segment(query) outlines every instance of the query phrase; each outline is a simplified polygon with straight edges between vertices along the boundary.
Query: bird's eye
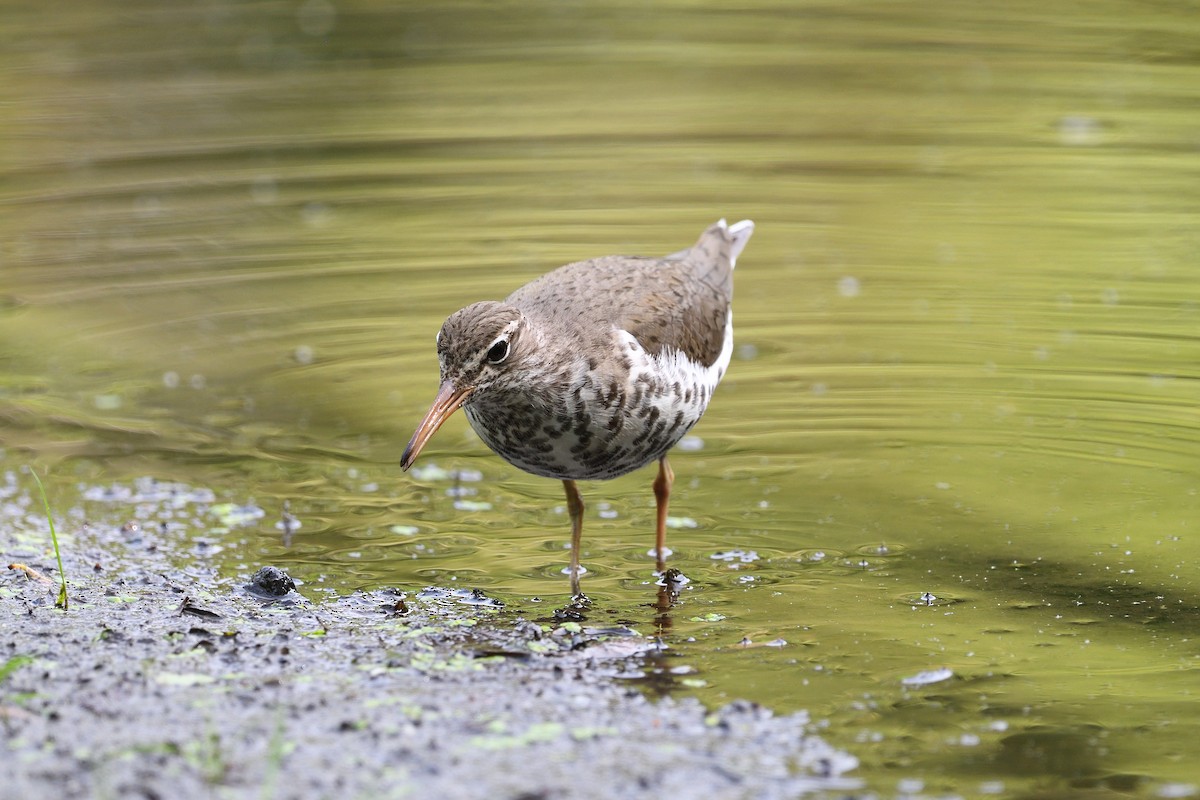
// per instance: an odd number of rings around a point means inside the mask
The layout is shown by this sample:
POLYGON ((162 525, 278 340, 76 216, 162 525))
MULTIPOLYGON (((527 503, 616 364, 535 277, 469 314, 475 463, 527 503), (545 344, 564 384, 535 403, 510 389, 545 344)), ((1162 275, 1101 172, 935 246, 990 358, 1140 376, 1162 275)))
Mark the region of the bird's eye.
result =
POLYGON ((500 339, 493 344, 488 351, 486 357, 488 362, 493 365, 502 363, 508 357, 509 351, 509 346, 508 341, 504 339, 500 339))

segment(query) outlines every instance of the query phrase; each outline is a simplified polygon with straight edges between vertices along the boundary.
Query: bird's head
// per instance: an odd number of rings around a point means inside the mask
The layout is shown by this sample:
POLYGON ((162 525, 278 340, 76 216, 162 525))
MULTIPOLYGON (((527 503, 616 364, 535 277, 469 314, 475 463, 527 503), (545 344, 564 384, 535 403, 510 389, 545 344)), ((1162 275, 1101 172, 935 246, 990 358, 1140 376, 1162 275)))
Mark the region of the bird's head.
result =
POLYGON ((438 393, 431 407, 413 435, 401 459, 402 469, 407 470, 430 438, 453 413, 471 400, 510 383, 522 359, 528 326, 526 318, 513 306, 494 301, 474 303, 454 313, 444 322, 437 336, 437 350, 440 366, 441 381, 438 393))

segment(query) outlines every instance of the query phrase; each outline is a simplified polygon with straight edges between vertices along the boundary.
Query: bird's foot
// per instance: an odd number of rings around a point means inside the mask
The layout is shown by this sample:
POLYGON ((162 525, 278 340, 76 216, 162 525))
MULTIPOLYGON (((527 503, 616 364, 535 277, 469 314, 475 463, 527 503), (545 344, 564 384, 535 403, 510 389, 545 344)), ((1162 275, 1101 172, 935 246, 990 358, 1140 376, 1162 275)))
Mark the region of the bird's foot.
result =
POLYGON ((656 585, 665 587, 672 588, 677 592, 684 586, 690 583, 690 579, 677 568, 668 568, 656 572, 656 585))
POLYGON ((554 616, 557 621, 582 621, 586 619, 586 613, 591 607, 591 601, 589 597, 581 591, 572 595, 569 602, 564 606, 554 611, 554 616))
POLYGON ((661 610, 666 610, 673 606, 679 596, 681 588, 691 581, 679 570, 675 568, 670 568, 657 573, 658 579, 655 584, 658 588, 657 607, 661 610))

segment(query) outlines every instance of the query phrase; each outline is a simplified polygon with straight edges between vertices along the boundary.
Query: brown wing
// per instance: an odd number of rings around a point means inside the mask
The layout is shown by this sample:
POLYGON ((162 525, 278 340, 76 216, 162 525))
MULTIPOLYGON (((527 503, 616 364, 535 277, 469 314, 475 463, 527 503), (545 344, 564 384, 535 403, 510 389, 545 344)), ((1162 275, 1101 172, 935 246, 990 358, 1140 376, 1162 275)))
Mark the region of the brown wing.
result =
POLYGON ((724 343, 727 315, 732 295, 733 234, 721 223, 710 226, 691 249, 661 259, 608 256, 566 265, 524 286, 509 296, 507 301, 560 335, 578 340, 578 346, 607 336, 612 326, 629 331, 647 351, 658 354, 668 347, 682 351, 689 359, 709 367, 717 360, 724 343))

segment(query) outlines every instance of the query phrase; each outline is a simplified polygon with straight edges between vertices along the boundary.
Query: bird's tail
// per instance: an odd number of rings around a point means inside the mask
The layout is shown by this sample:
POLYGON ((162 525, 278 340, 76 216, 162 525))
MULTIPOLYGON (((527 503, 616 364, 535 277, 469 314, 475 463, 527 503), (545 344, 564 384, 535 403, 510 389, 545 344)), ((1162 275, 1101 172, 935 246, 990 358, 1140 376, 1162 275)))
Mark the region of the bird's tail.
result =
POLYGON ((742 220, 728 227, 723 217, 717 224, 728 232, 731 239, 729 246, 729 259, 731 268, 735 265, 738 257, 745 247, 754 231, 755 226, 752 220, 742 220))

